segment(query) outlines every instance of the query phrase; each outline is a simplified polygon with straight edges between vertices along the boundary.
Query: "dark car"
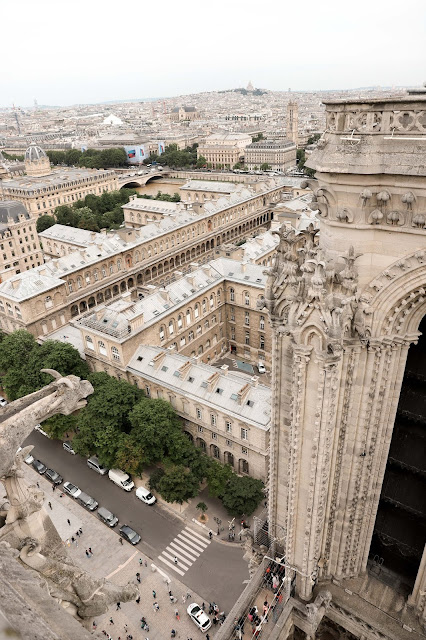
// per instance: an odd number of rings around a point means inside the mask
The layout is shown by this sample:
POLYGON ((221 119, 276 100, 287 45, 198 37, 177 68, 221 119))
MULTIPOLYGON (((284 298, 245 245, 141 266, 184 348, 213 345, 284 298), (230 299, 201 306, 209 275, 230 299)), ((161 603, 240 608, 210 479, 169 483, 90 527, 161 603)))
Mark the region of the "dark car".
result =
POLYGON ((93 511, 97 509, 99 505, 97 501, 95 500, 87 494, 83 492, 81 492, 76 498, 77 502, 90 511, 93 511))
POLYGON ((34 459, 32 463, 33 468, 41 475, 45 474, 47 467, 40 461, 36 459, 34 459))
POLYGON ((121 536, 131 544, 134 545, 138 544, 141 540, 141 536, 130 527, 127 525, 123 525, 119 530, 120 537, 121 536))
POLYGON ((51 482, 55 485, 60 485, 63 481, 63 477, 58 474, 57 472, 52 469, 48 468, 45 472, 45 477, 51 482))

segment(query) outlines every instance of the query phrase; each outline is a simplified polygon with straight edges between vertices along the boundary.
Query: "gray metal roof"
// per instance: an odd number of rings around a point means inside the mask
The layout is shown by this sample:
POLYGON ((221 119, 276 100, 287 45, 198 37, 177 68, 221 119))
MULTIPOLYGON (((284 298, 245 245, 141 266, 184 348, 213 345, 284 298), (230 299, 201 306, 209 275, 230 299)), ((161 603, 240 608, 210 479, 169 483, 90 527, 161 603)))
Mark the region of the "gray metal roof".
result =
POLYGON ((15 222, 19 222, 19 215, 24 215, 28 220, 31 217, 23 204, 17 201, 8 200, 0 201, 0 222, 5 224, 9 224, 9 217, 15 222))

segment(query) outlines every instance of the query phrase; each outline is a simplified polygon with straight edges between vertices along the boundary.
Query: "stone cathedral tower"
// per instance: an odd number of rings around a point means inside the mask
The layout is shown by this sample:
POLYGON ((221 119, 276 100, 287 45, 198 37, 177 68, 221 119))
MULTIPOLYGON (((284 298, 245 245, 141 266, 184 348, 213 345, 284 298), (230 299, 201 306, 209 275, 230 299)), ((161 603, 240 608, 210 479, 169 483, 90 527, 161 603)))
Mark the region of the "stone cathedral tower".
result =
POLYGON ((291 140, 298 146, 298 103, 294 101, 289 101, 287 105, 287 123, 286 132, 287 138, 291 140))
MULTIPOLYGON (((426 452, 426 95, 416 94, 405 98, 337 101, 326 101, 326 131, 308 162, 317 175, 310 183, 321 220, 319 233, 311 229, 299 234, 282 230, 275 264, 270 271, 264 299, 273 328, 273 411, 270 465, 269 530, 293 571, 296 598, 309 602, 321 585, 331 593, 331 603, 325 615, 329 622, 358 638, 416 638, 426 630, 426 452), (387 579, 386 591, 380 591, 382 580, 387 579)), ((318 634, 317 638, 351 636, 318 634)))

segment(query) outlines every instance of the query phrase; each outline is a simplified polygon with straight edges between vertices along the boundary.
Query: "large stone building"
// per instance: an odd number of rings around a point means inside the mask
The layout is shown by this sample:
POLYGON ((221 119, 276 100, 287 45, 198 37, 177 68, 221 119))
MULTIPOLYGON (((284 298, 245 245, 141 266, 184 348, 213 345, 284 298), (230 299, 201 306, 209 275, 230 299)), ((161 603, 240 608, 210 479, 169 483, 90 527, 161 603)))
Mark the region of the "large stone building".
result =
POLYGON ((94 170, 82 168, 74 168, 62 167, 52 170, 45 152, 39 146, 31 145, 27 150, 25 156, 25 167, 27 176, 14 176, 0 180, 0 195, 2 199, 21 202, 31 216, 36 218, 44 214, 52 214, 58 205, 70 204, 82 199, 89 194, 100 195, 106 191, 118 190, 116 173, 111 170, 94 170))
POLYGON ((195 107, 187 106, 179 106, 172 109, 171 113, 169 114, 169 118, 171 122, 180 122, 191 121, 196 120, 201 118, 201 114, 195 107))
POLYGON ((289 140, 283 139, 267 139, 249 144, 245 149, 245 165, 249 169, 259 168, 263 164, 268 164, 272 170, 284 171, 287 169, 296 165, 296 144, 289 140))
POLYGON ((0 201, 0 282, 24 271, 28 271, 34 267, 43 264, 44 259, 37 233, 35 221, 28 213, 25 208, 21 203, 14 201, 0 201))
MULTIPOLYGON (((63 248, 57 247, 62 255, 49 261, 43 265, 17 275, 0 285, 0 321, 2 329, 9 332, 19 328, 26 328, 37 336, 49 334, 89 309, 115 297, 126 291, 136 291, 139 286, 155 283, 165 285, 175 279, 175 269, 188 270, 192 261, 205 262, 214 257, 215 247, 232 239, 241 239, 270 223, 272 216, 271 206, 278 202, 285 188, 279 180, 272 188, 267 186, 258 194, 244 188, 238 196, 234 194, 229 198, 220 198, 216 203, 206 202, 200 212, 190 209, 143 226, 139 229, 123 228, 112 234, 94 234, 88 246, 68 254, 65 241, 63 248)), ((54 238, 50 236, 50 254, 54 253, 54 238)))
POLYGON ((294 596, 288 602, 274 638, 300 637, 398 640, 426 637, 426 464, 425 441, 426 409, 426 187, 426 94, 402 98, 326 101, 327 131, 308 163, 317 173, 311 184, 321 213, 320 234, 311 229, 303 233, 282 232, 277 258, 266 285, 265 299, 273 329, 273 401, 268 531, 285 557, 288 579, 294 579, 294 596), (320 597, 306 606, 301 603, 320 597))
POLYGON ((197 158, 204 157, 207 163, 214 168, 231 168, 236 164, 244 161, 245 148, 252 142, 252 138, 250 134, 238 133, 230 133, 226 134, 213 134, 207 137, 204 142, 197 147, 197 158))
POLYGON ((233 467, 237 473, 248 474, 267 482, 269 458, 269 433, 271 414, 271 391, 269 387, 260 384, 257 377, 250 378, 243 374, 229 371, 227 365, 218 368, 198 362, 196 358, 188 358, 167 349, 150 346, 139 346, 127 366, 129 380, 144 390, 149 397, 163 399, 170 402, 183 421, 184 430, 193 443, 208 455, 233 467))

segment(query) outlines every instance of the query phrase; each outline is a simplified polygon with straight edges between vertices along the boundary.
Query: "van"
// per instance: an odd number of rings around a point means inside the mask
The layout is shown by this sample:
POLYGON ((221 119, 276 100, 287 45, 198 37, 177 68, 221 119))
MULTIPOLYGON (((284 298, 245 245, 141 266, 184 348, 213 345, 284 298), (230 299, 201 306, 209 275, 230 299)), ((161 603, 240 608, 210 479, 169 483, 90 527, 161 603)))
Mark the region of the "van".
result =
POLYGON ((155 504, 156 500, 156 499, 149 490, 142 486, 141 486, 136 489, 136 497, 138 498, 145 503, 149 505, 155 504))
POLYGON ((107 509, 103 507, 100 507, 97 512, 97 514, 100 520, 110 527, 115 527, 117 524, 119 520, 117 516, 116 516, 111 512, 107 509))
POLYGON ((91 497, 87 494, 83 492, 81 492, 76 499, 79 504, 90 511, 94 511, 99 507, 98 502, 91 497))
POLYGON ((134 488, 134 484, 129 475, 123 471, 118 469, 111 469, 108 473, 109 479, 117 485, 126 491, 130 491, 134 488))
POLYGON ((87 461, 87 463, 88 467, 92 469, 101 475, 106 475, 104 474, 108 473, 108 468, 107 468, 102 465, 101 464, 96 456, 91 456, 87 461))

